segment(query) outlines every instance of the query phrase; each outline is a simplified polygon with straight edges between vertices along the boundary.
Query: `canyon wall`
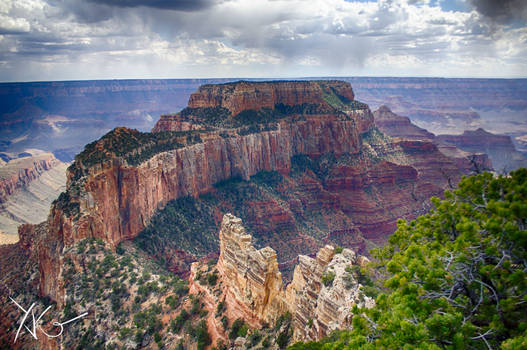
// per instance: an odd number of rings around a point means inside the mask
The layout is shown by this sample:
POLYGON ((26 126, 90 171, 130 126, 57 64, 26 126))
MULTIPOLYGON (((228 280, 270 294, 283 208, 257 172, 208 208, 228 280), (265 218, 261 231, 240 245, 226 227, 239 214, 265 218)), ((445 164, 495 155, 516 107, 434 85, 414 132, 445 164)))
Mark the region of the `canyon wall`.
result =
POLYGON ((0 173, 9 174, 1 180, 3 186, 4 200, 0 205, 0 232, 6 233, 3 237, 17 239, 17 226, 27 223, 36 224, 42 222, 48 217, 50 205, 66 187, 66 169, 68 164, 60 162, 50 153, 36 156, 14 159, 4 166, 0 166, 0 173))
POLYGON ((245 110, 258 110, 262 108, 274 109, 276 105, 282 104, 289 106, 294 106, 306 104, 314 104, 326 106, 328 105, 324 98, 324 94, 330 91, 350 101, 354 101, 354 94, 349 83, 338 81, 323 81, 315 83, 311 81, 278 82, 260 82, 242 82, 244 81, 232 84, 203 85, 194 93, 190 97, 188 107, 193 108, 222 107, 228 109, 234 116, 245 110))
POLYGON ((360 140, 355 123, 351 121, 343 121, 332 118, 312 118, 293 124, 281 124, 278 130, 270 131, 231 138, 214 137, 204 142, 171 151, 160 153, 135 168, 117 160, 110 161, 101 166, 91 169, 79 199, 81 215, 75 223, 63 227, 64 242, 68 245, 87 237, 101 238, 114 247, 123 240, 135 237, 146 225, 156 209, 163 205, 169 200, 185 196, 197 196, 213 189, 213 185, 223 180, 235 177, 246 179, 262 170, 289 173, 291 165, 291 157, 297 154, 306 154, 316 156, 327 152, 355 154, 359 151, 360 140))
MULTIPOLYGON (((130 150, 129 144, 145 138, 138 133, 124 128, 115 129, 100 140, 86 147, 93 151, 90 160, 79 156, 70 169, 67 191, 55 204, 48 220, 48 242, 40 247, 41 292, 60 303, 61 252, 84 238, 100 238, 112 249, 122 241, 136 237, 148 224, 153 214, 170 200, 187 196, 195 197, 215 190, 214 185, 227 179, 240 178, 247 181, 261 171, 276 171, 287 179, 275 190, 283 195, 269 200, 259 200, 249 203, 255 226, 279 228, 281 233, 269 241, 287 259, 295 258, 306 247, 310 253, 322 247, 325 241, 337 242, 360 249, 366 248, 364 238, 381 241, 394 230, 397 217, 412 218, 426 210, 426 199, 433 195, 440 195, 444 189, 456 184, 462 174, 453 160, 440 154, 433 144, 423 141, 406 141, 390 142, 373 127, 373 117, 366 105, 354 102, 350 84, 339 82, 240 83, 202 87, 191 99, 188 108, 231 108, 234 113, 283 104, 296 103, 317 105, 310 113, 281 115, 278 120, 256 120, 258 128, 241 134, 243 128, 224 128, 206 124, 208 119, 220 116, 199 113, 187 128, 201 129, 198 142, 155 153, 135 165, 129 165, 127 154, 139 154, 147 145, 140 143, 130 150), (313 215, 319 228, 307 234, 298 229, 307 223, 313 215), (328 114, 318 114, 322 110, 332 111, 328 114), (263 101, 261 105, 254 105, 259 99, 263 101), (264 219, 270 213, 273 220, 264 219)), ((172 130, 169 121, 178 119, 162 118, 163 126, 159 125, 158 131, 172 130)), ((197 136, 189 131, 179 130, 183 138, 197 136)), ((148 137, 149 142, 165 142, 163 138, 148 137)))
POLYGON ((224 299, 229 320, 242 319, 253 327, 258 328, 264 323, 271 325, 287 311, 292 314, 293 340, 319 340, 335 329, 351 328, 351 310, 355 305, 361 307, 371 307, 375 304, 372 299, 362 293, 360 284, 352 274, 352 267, 364 265, 367 259, 356 255, 351 249, 344 249, 336 253, 334 247, 328 245, 321 249, 314 259, 304 255, 299 256, 299 262, 295 268, 293 280, 285 289, 282 285, 282 276, 278 269, 275 250, 267 246, 259 250, 254 248, 251 242, 252 237, 246 233, 240 219, 227 213, 223 218, 220 233, 220 256, 217 266, 224 289, 224 299))
POLYGON ((14 159, 8 163, 0 166, 0 204, 5 202, 12 195, 22 188, 28 186, 33 181, 41 176, 41 174, 61 164, 51 153, 45 153, 39 155, 14 159))
POLYGON ((383 132, 388 135, 395 137, 399 137, 411 140, 423 140, 430 141, 434 139, 435 135, 422 128, 419 127, 411 123, 410 119, 407 117, 400 116, 392 112, 388 107, 383 105, 373 112, 376 126, 383 132))

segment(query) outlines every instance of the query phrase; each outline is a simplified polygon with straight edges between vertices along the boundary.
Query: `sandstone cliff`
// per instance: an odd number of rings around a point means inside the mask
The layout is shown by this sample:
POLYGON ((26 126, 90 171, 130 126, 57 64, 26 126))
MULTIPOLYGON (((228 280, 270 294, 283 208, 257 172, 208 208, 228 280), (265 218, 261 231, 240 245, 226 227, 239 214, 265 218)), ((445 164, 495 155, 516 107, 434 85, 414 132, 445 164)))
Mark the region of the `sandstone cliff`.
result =
POLYGON ((493 134, 481 128, 474 130, 466 130, 460 135, 438 135, 437 140, 439 143, 447 146, 454 146, 464 151, 473 153, 475 152, 488 154, 495 170, 499 172, 508 171, 527 166, 527 158, 521 153, 517 151, 509 136, 493 134))
MULTIPOLYGON (((253 327, 258 329, 264 323, 272 326, 287 310, 292 316, 293 340, 317 340, 327 335, 333 330, 351 327, 351 310, 353 306, 370 307, 374 305, 373 300, 362 293, 360 284, 353 275, 351 267, 366 263, 366 258, 357 256, 352 250, 346 249, 336 253, 334 247, 326 246, 319 251, 314 259, 303 255, 299 256, 299 262, 294 271, 293 281, 285 289, 282 285, 282 276, 278 269, 275 251, 268 246, 257 251, 251 243, 252 237, 246 233, 240 219, 230 214, 225 214, 221 225, 220 236, 220 257, 216 265, 223 288, 222 297, 226 306, 226 314, 231 320, 242 319, 253 327)), ((195 284, 191 278, 191 286, 195 284)), ((197 287, 195 291, 204 289, 197 287)), ((214 322, 208 322, 215 327, 214 322)))
POLYGON ((227 306, 228 314, 231 319, 242 318, 255 328, 263 321, 271 324, 286 311, 283 295, 282 284, 282 276, 278 268, 276 252, 270 246, 258 250, 254 248, 251 242, 252 237, 246 233, 244 228, 241 224, 241 219, 237 218, 230 214, 225 214, 221 224, 220 237, 220 255, 217 267, 224 282, 226 293, 225 299, 227 306))
POLYGON ((67 164, 61 162, 54 158, 52 154, 43 154, 30 157, 26 157, 12 160, 4 166, 0 166, 0 172, 3 178, 0 182, 3 186, 4 201, 0 205, 0 231, 12 237, 17 237, 17 227, 22 224, 27 223, 37 224, 45 220, 49 214, 49 208, 52 203, 66 187, 66 172, 67 164))
MULTIPOLYGON (((240 83, 204 87, 193 96, 185 112, 159 122, 156 133, 141 133, 123 128, 113 130, 98 141, 88 145, 69 169, 67 191, 55 202, 47 223, 47 240, 37 249, 40 259, 41 293, 61 303, 62 252, 84 238, 100 238, 113 249, 121 242, 134 238, 148 225, 154 213, 172 199, 218 192, 214 185, 227 179, 238 178, 249 181, 262 171, 276 172, 284 178, 271 191, 262 186, 262 196, 247 199, 245 212, 262 240, 276 249, 279 261, 285 263, 303 252, 314 253, 326 243, 336 243, 364 250, 368 239, 381 241, 394 230, 397 217, 412 218, 426 210, 426 199, 457 183, 462 173, 453 160, 440 154, 433 144, 421 141, 391 142, 374 127, 372 114, 365 105, 354 100, 350 84, 339 82, 292 82, 240 83), (188 122, 190 131, 165 131, 171 120, 188 122)), ((211 210, 221 216, 225 211, 221 202, 211 210)))
POLYGON ((387 106, 383 105, 373 112, 376 126, 384 133, 393 137, 399 137, 412 140, 418 140, 431 141, 434 139, 435 135, 411 123, 410 119, 407 117, 400 116, 392 112, 387 106))
POLYGON ((329 103, 324 98, 324 94, 333 93, 344 99, 350 101, 354 101, 354 94, 350 84, 341 81, 321 82, 304 81, 288 82, 264 82, 260 83, 242 82, 232 84, 206 85, 200 87, 197 92, 190 96, 188 107, 193 108, 222 107, 228 109, 232 115, 236 115, 245 110, 258 110, 264 108, 269 108, 273 109, 277 105, 281 104, 289 106, 294 106, 306 104, 313 105, 320 105, 326 108, 330 107, 329 103))

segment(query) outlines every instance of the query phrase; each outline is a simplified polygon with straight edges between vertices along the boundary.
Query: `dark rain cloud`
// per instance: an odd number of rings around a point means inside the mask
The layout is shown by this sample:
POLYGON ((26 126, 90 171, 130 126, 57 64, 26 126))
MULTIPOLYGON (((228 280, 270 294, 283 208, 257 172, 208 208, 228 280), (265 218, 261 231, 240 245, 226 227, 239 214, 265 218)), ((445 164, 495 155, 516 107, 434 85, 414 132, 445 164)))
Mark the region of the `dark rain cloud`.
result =
POLYGON ((501 24, 508 24, 516 21, 521 22, 527 22, 527 0, 470 0, 470 2, 479 13, 493 22, 501 24))
POLYGON ((149 7, 153 8, 173 10, 178 11, 196 11, 205 9, 214 5, 216 1, 208 0, 88 0, 91 2, 110 6, 119 7, 149 7))

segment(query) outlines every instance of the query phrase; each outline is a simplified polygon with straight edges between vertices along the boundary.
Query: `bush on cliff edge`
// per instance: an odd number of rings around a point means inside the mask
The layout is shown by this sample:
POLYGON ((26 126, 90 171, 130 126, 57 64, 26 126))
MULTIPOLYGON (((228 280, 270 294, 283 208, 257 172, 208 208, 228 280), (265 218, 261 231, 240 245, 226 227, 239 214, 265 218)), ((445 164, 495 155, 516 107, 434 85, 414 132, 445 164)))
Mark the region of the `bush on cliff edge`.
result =
POLYGON ((397 229, 385 247, 374 252, 376 272, 381 275, 379 286, 382 291, 376 300, 376 306, 371 309, 353 309, 353 330, 334 333, 330 338, 317 342, 295 344, 290 349, 398 349, 409 348, 432 349, 499 349, 527 349, 527 169, 520 169, 507 176, 494 177, 488 173, 462 179, 456 191, 445 193, 445 199, 432 198, 435 210, 410 222, 399 220, 397 229))

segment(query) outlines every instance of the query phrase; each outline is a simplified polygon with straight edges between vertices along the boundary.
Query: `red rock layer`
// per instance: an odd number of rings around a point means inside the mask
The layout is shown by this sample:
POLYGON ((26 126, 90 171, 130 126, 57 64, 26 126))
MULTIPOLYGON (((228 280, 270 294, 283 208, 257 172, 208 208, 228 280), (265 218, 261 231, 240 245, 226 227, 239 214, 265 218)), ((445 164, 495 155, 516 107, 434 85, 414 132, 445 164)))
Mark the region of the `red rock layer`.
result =
POLYGON ((388 107, 383 105, 373 112, 375 120, 375 125, 384 133, 393 137, 399 137, 412 140, 426 140, 430 141, 434 139, 435 135, 411 123, 410 119, 407 117, 400 116, 392 112, 388 107))
POLYGON ((164 204, 169 200, 188 195, 195 196, 210 191, 215 183, 236 176, 246 179, 262 170, 273 170, 288 174, 291 166, 290 160, 293 155, 302 153, 316 156, 331 151, 337 154, 358 152, 359 148, 358 134, 353 121, 344 121, 313 118, 299 123, 282 125, 279 130, 231 138, 216 137, 205 142, 157 155, 137 167, 131 167, 119 162, 109 162, 97 169, 93 169, 85 184, 85 194, 81 199, 81 216, 72 227, 66 219, 63 225, 54 226, 63 228, 64 241, 67 246, 86 237, 102 238, 113 246, 117 245, 121 240, 133 238, 143 229, 156 209, 164 204))
POLYGON ((180 120, 178 115, 162 115, 152 130, 152 132, 171 131, 183 131, 198 130, 203 128, 199 124, 195 124, 188 121, 180 120))
POLYGON ((5 202, 9 196, 15 193, 19 189, 27 185, 39 177, 44 172, 54 167, 60 163, 52 154, 42 154, 42 155, 31 157, 26 157, 13 160, 0 169, 0 203, 5 202))
POLYGON ((463 150, 472 150, 476 151, 487 150, 497 150, 510 152, 514 152, 515 148, 509 136, 493 134, 488 132, 481 128, 472 131, 468 130, 464 131, 462 135, 440 135, 437 137, 439 142, 454 145, 463 150))
POLYGON ((283 82, 264 82, 260 83, 252 82, 241 82, 226 84, 201 86, 198 91, 190 96, 188 107, 193 108, 220 107, 226 108, 234 115, 248 109, 258 110, 262 108, 273 108, 278 104, 292 106, 306 104, 314 104, 327 105, 324 99, 324 88, 331 89, 335 93, 352 101, 354 100, 354 96, 353 91, 349 83, 339 81, 323 82, 301 81, 293 82, 289 81, 283 82))

